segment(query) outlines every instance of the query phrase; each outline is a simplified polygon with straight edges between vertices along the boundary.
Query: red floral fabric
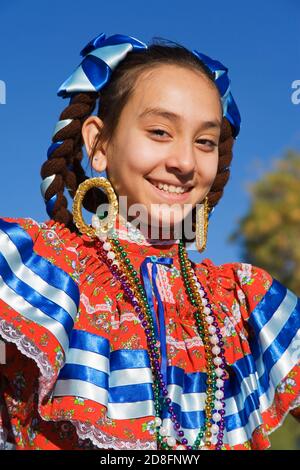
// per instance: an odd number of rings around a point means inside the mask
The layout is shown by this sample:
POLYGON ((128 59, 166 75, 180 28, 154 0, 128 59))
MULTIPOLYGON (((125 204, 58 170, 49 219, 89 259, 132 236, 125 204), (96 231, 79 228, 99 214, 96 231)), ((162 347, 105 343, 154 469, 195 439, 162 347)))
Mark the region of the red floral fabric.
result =
MULTIPOLYGON (((6 363, 0 366, 3 403, 1 414, 3 429, 2 438, 18 450, 58 449, 77 450, 104 448, 122 449, 155 448, 154 416, 148 416, 132 419, 112 419, 107 416, 105 406, 90 400, 72 396, 53 397, 52 392, 64 360, 62 348, 56 338, 44 327, 29 320, 2 300, 0 300, 0 316, 1 334, 6 343, 6 363)), ((145 334, 131 304, 124 297, 120 284, 114 278, 107 266, 98 258, 92 238, 72 234, 64 225, 51 220, 40 224, 31 219, 14 219, 4 218, 6 222, 16 223, 32 238, 34 252, 69 275, 78 284, 80 295, 80 304, 74 328, 109 339, 112 351, 122 349, 129 350, 148 349, 145 334)), ((254 334, 248 323, 249 316, 270 288, 273 278, 265 270, 245 263, 235 262, 217 266, 208 257, 193 267, 209 298, 223 333, 226 361, 229 366, 250 353, 249 338, 254 334)), ((181 278, 177 244, 165 245, 145 245, 138 238, 134 241, 127 239, 120 239, 137 271, 146 255, 169 256, 174 259, 171 267, 160 266, 158 273, 158 284, 165 311, 168 365, 182 368, 186 373, 205 372, 204 349, 196 330, 192 310, 181 278)), ((299 367, 291 369, 278 386, 272 405, 262 413, 263 422, 254 431, 251 438, 235 446, 225 445, 223 449, 264 449, 270 446, 268 434, 281 424, 288 410, 299 406, 299 367)), ((228 367, 228 374, 233 373, 228 367)))

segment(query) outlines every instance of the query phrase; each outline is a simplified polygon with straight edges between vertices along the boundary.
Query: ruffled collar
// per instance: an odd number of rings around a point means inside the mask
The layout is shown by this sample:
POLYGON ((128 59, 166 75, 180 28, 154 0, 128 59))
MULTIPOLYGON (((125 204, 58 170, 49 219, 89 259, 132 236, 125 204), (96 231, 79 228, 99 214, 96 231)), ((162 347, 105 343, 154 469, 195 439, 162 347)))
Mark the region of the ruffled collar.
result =
POLYGON ((119 240, 126 250, 128 254, 145 257, 148 256, 159 256, 174 257, 178 256, 179 239, 173 240, 161 240, 148 238, 142 228, 141 229, 137 227, 132 223, 124 218, 121 214, 118 214, 116 218, 114 230, 119 240))
MULTIPOLYGON (((115 229, 119 239, 129 256, 136 269, 139 269, 142 262, 147 256, 166 257, 173 258, 174 265, 180 266, 178 251, 179 239, 175 240, 152 240, 144 236, 143 232, 118 214, 115 224, 115 229)), ((222 265, 215 265, 210 258, 204 258, 201 262, 195 263, 192 260, 192 265, 203 285, 207 287, 211 293, 215 296, 219 294, 223 297, 225 291, 233 291, 236 287, 236 280, 234 274, 234 263, 226 263, 222 265)), ((81 261, 85 263, 85 268, 88 268, 87 272, 91 275, 92 267, 95 271, 99 270, 102 274, 103 267, 103 263, 94 262, 99 260, 97 252, 94 245, 95 240, 87 235, 78 235, 69 231, 64 224, 60 224, 54 220, 50 220, 47 224, 49 227, 56 226, 56 231, 62 235, 65 239, 72 240, 76 244, 79 251, 81 261)))

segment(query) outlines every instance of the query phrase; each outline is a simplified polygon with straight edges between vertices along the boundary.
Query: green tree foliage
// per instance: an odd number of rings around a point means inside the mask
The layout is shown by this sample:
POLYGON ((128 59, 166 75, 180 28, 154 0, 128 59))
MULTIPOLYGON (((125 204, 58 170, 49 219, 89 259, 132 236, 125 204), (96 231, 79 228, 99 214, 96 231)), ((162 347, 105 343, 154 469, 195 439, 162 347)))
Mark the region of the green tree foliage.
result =
MULTIPOLYGON (((238 221, 238 228, 229 236, 229 243, 240 243, 242 260, 265 269, 275 278, 295 293, 300 297, 300 154, 290 150, 280 160, 276 160, 272 169, 264 174, 259 180, 249 186, 251 199, 248 213, 238 221)), ((288 416, 283 425, 271 435, 272 449, 300 449, 300 426, 293 416, 288 416)))

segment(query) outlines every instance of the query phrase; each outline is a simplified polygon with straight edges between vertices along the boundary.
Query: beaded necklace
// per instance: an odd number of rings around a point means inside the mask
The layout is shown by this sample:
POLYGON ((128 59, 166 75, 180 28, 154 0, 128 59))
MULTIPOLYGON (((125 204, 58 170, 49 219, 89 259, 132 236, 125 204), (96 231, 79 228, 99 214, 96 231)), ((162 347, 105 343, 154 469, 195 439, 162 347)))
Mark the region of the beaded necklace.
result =
POLYGON ((143 285, 126 252, 117 238, 116 230, 112 230, 110 238, 104 237, 100 229, 100 224, 95 223, 95 230, 98 237, 95 244, 98 255, 109 267, 114 277, 120 282, 125 294, 133 306, 145 332, 153 379, 153 389, 155 413, 156 436, 158 449, 169 450, 185 450, 210 449, 213 443, 217 451, 222 448, 225 426, 225 406, 224 393, 225 361, 222 337, 217 321, 203 287, 196 276, 181 239, 178 244, 181 273, 190 303, 195 309, 194 317, 198 333, 203 341, 205 352, 207 368, 207 385, 205 405, 205 423, 200 429, 193 444, 189 445, 175 411, 160 369, 160 357, 154 330, 154 326, 151 311, 143 285), (176 437, 169 435, 168 429, 162 425, 161 415, 164 408, 168 411, 176 437))

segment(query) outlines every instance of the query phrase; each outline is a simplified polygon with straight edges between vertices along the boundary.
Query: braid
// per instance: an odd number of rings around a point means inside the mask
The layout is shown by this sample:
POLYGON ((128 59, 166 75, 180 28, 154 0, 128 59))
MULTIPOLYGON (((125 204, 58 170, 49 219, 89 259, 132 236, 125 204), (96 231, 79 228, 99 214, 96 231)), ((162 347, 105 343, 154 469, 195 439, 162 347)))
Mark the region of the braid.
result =
MULTIPOLYGON (((223 116, 221 127, 221 131, 219 145, 219 154, 218 167, 217 174, 208 194, 207 195, 208 199, 208 203, 210 210, 217 205, 223 194, 226 185, 229 179, 230 173, 230 166, 233 156, 232 150, 234 144, 233 131, 231 125, 227 119, 223 116)), ((192 210, 192 228, 195 233, 196 230, 196 205, 192 210)), ((183 235, 184 242, 192 240, 186 240, 185 236, 183 235)))
POLYGON ((219 156, 218 169, 216 177, 212 186, 208 194, 208 199, 209 207, 212 208, 217 205, 223 194, 224 188, 227 183, 229 179, 230 173, 230 165, 233 157, 232 150, 234 142, 231 125, 227 119, 223 117, 221 131, 219 146, 219 156))
MULTIPOLYGON (((72 230, 76 230, 73 221, 72 214, 67 208, 68 203, 63 191, 66 187, 70 195, 73 199, 79 184, 88 178, 83 169, 81 163, 83 156, 82 150, 83 142, 81 131, 82 125, 84 121, 94 110, 98 96, 98 93, 80 93, 73 96, 69 104, 60 115, 60 120, 72 120, 61 129, 57 131, 53 137, 52 141, 54 145, 54 149, 50 154, 47 161, 42 165, 41 172, 41 177, 44 179, 50 176, 55 176, 45 193, 45 200, 49 201, 52 197, 56 195, 56 199, 52 211, 52 218, 57 221, 63 223, 72 230)), ((93 209, 93 199, 95 195, 90 191, 87 195, 85 202, 85 206, 89 211, 91 205, 93 209)))

